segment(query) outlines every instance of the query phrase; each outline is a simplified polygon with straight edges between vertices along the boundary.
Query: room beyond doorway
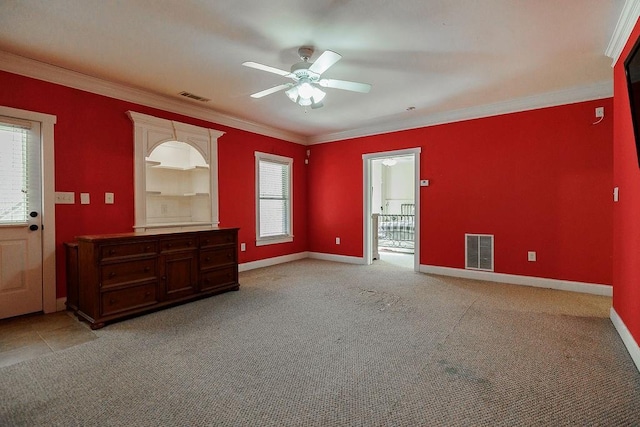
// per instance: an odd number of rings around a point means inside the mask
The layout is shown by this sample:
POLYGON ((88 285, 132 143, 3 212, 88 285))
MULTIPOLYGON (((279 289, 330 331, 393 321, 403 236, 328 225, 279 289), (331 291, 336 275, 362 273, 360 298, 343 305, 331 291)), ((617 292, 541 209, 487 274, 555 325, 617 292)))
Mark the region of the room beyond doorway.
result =
POLYGON ((399 266, 412 268, 418 271, 419 249, 418 245, 419 239, 419 206, 419 160, 420 148, 363 155, 364 165, 364 196, 365 200, 364 219, 364 251, 366 264, 371 264, 376 260, 380 260, 383 253, 389 253, 388 260, 397 260, 399 266))

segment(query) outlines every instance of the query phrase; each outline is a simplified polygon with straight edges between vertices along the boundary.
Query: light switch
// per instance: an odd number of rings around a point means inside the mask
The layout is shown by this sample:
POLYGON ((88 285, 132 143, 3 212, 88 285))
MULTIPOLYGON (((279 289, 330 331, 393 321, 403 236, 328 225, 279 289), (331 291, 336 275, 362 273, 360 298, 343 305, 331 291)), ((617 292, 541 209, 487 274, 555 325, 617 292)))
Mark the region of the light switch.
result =
POLYGON ((420 186, 423 187, 429 186, 429 180, 420 180, 420 186))
POLYGON ((105 193, 105 204, 113 204, 114 202, 114 193, 107 193, 109 192, 105 193))
POLYGON ((90 197, 89 193, 80 193, 80 203, 83 204, 90 204, 90 197))
POLYGON ((73 192, 55 192, 55 204, 74 204, 75 202, 75 193, 73 192))

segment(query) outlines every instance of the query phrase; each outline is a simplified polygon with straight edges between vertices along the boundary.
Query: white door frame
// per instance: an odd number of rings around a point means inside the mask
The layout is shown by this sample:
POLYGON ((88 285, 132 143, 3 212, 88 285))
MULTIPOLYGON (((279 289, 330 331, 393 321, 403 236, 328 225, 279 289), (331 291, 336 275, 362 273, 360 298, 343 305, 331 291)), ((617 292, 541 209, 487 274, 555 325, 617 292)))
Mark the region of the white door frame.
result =
POLYGON ((57 120, 57 116, 8 107, 0 106, 0 115, 41 122, 42 172, 42 230, 42 262, 43 312, 48 313, 57 311, 56 288, 55 234, 55 175, 54 152, 54 126, 57 120))
POLYGON ((414 255, 414 271, 419 271, 420 261, 420 158, 421 148, 413 148, 407 149, 366 154, 362 154, 363 162, 363 252, 364 265, 369 265, 373 263, 371 221, 371 189, 372 185, 371 178, 371 160, 412 155, 414 158, 414 199, 415 206, 414 255))

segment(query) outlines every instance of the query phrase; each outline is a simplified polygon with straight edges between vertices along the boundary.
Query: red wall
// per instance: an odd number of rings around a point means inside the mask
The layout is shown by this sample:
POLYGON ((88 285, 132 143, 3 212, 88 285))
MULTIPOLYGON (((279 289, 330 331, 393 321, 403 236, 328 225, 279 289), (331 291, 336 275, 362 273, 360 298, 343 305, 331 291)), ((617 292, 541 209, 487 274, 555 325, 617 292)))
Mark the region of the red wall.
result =
POLYGON ((55 136, 55 191, 72 191, 76 193, 76 205, 56 205, 56 241, 57 297, 66 296, 63 242, 72 240, 77 235, 131 231, 134 222, 133 151, 133 124, 125 113, 131 110, 163 118, 221 130, 227 133, 218 140, 220 225, 226 227, 240 227, 239 240, 247 243, 247 252, 240 252, 240 263, 300 252, 307 250, 307 238, 305 146, 217 125, 213 123, 155 109, 0 71, 0 105, 56 115, 55 136), (255 187, 254 151, 262 151, 294 158, 294 243, 255 247, 255 187), (90 192, 91 205, 79 205, 79 192, 90 192), (115 192, 115 205, 104 205, 104 192, 115 192))
POLYGON ((421 179, 430 179, 430 187, 421 187, 421 264, 459 268, 464 268, 464 233, 495 234, 495 272, 605 284, 612 284, 612 98, 454 123, 312 146, 309 169, 309 231, 310 251, 362 257, 363 163, 361 154, 417 147, 421 147, 421 179), (602 122, 594 126, 594 108, 604 105, 606 114, 602 122), (538 262, 527 262, 527 251, 537 251, 538 262), (335 245, 335 237, 341 237, 341 245, 335 245))
POLYGON ((247 252, 240 253, 240 263, 306 251, 362 257, 362 154, 421 146, 421 178, 432 180, 429 187, 421 188, 421 264, 464 268, 464 232, 495 234, 495 272, 608 284, 612 284, 612 218, 611 199, 612 177, 612 99, 607 99, 486 118, 307 147, 218 125, 212 123, 0 71, 0 105, 56 115, 55 138, 56 191, 90 192, 92 204, 56 205, 57 280, 59 297, 66 295, 63 243, 78 235, 130 231, 133 224, 133 127, 125 112, 131 110, 228 132, 219 140, 219 190, 221 226, 240 226, 240 242, 247 242, 247 252), (294 243, 255 247, 254 150, 294 157, 294 243), (605 106, 605 120, 593 126, 595 106, 605 106), (115 192, 115 205, 104 205, 104 192, 115 192), (526 260, 529 249, 537 251, 538 261, 532 264, 526 260), (309 166, 304 164, 307 148, 311 151, 309 166), (341 245, 335 245, 335 237, 341 237, 341 245))
POLYGON ((619 202, 614 204, 614 219, 613 230, 614 248, 613 281, 615 289, 613 297, 613 306, 633 336, 636 342, 640 342, 640 170, 638 166, 629 100, 623 63, 640 34, 640 24, 637 23, 614 68, 614 174, 614 186, 619 187, 619 202))

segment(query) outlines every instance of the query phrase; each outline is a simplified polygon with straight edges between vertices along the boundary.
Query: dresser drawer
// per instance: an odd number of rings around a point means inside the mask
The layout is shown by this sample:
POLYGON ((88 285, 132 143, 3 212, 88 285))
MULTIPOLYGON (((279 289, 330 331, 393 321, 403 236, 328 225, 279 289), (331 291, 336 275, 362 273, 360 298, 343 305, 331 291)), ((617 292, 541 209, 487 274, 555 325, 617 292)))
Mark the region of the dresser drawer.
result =
POLYGON ((151 284, 142 285, 119 290, 106 291, 101 294, 101 315, 106 316, 126 311, 133 310, 152 305, 158 302, 158 288, 156 283, 149 283, 151 284))
POLYGON ((200 279, 200 290, 203 291, 212 290, 218 288, 228 287, 230 285, 237 284, 237 268, 234 266, 212 270, 205 272, 201 272, 200 279))
POLYGON ((116 258, 129 257, 141 255, 148 255, 157 253, 157 243, 152 241, 136 241, 134 242, 130 242, 104 245, 100 247, 100 260, 105 261, 116 258))
POLYGON ((160 241, 161 252, 170 252, 184 250, 193 250, 197 249, 197 240, 196 236, 188 236, 190 237, 175 239, 164 239, 160 241))
POLYGON ((157 274, 156 267, 157 262, 155 258, 147 259, 127 261, 103 265, 100 269, 100 282, 102 287, 114 286, 129 283, 155 279, 157 274))
POLYGON ((235 247, 236 239, 236 233, 233 231, 228 231, 224 231, 206 232, 200 234, 199 243, 201 248, 224 245, 229 245, 233 244, 235 247))
POLYGON ((236 259, 236 248, 234 247, 213 250, 202 251, 199 258, 200 260, 200 270, 212 267, 222 266, 235 263, 236 259))

